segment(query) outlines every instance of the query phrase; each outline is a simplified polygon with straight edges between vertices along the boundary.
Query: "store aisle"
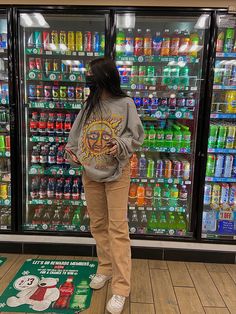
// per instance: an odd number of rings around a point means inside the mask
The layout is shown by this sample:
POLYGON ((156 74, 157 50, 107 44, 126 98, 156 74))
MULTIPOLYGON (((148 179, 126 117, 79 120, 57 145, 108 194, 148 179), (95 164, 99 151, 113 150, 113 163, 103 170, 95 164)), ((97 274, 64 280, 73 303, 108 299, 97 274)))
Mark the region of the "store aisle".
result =
MULTIPOLYGON (((194 313, 219 314, 236 313, 236 265, 219 264, 190 263, 153 260, 139 260, 135 259, 133 262, 132 285, 132 291, 129 299, 126 303, 124 314, 163 314, 174 313, 189 314, 194 313)), ((48 256, 26 255, 8 254, 0 254, 7 257, 7 261, 0 267, 0 296, 4 290, 12 279, 15 274, 27 258, 35 258, 42 257, 50 259, 92 259, 88 257, 48 256)), ((99 291, 94 292, 90 309, 82 313, 84 314, 106 314, 105 305, 111 294, 109 283, 106 287, 99 291)))

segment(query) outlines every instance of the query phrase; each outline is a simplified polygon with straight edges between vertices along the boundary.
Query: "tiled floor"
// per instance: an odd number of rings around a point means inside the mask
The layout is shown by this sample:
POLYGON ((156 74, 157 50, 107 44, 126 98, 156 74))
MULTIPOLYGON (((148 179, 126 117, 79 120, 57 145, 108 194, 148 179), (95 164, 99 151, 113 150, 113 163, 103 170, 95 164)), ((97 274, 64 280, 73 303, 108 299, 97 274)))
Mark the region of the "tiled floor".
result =
MULTIPOLYGON (((125 307, 124 314, 171 314, 175 313, 192 314, 204 313, 211 314, 236 314, 236 265, 218 264, 190 263, 152 260, 133 260, 132 283, 132 289, 130 297, 127 301, 125 307)), ((40 256, 30 255, 0 254, 7 257, 7 261, 0 267, 0 294, 2 293, 21 265, 28 258, 37 258, 40 256)), ((90 309, 83 312, 85 314, 106 314, 105 305, 111 294, 110 288, 109 284, 99 291, 94 292, 90 309)), ((42 257, 53 259, 91 259, 86 257, 50 256, 44 256, 42 257)))

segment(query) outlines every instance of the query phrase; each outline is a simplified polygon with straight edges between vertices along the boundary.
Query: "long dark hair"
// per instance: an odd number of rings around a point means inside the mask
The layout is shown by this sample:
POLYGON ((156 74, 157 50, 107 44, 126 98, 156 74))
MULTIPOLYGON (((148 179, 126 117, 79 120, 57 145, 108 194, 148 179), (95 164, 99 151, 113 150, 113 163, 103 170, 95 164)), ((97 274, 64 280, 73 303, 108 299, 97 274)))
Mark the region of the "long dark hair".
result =
POLYGON ((97 110, 101 110, 101 98, 103 90, 105 90, 109 93, 112 98, 121 97, 128 97, 122 90, 120 86, 120 78, 118 70, 117 70, 115 62, 108 58, 104 57, 102 58, 97 58, 90 62, 90 70, 92 78, 94 82, 94 88, 90 89, 90 93, 85 103, 85 110, 84 112, 86 116, 86 121, 90 117, 91 113, 97 110))

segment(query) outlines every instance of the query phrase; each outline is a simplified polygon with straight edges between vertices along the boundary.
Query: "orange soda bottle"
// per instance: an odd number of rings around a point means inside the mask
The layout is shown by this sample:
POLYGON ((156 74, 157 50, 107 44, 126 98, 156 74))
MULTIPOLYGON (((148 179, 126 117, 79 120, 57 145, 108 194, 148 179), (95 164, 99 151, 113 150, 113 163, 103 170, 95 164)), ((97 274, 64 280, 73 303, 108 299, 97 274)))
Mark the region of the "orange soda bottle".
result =
POLYGON ((138 168, 139 161, 137 156, 138 155, 134 153, 130 159, 130 170, 131 178, 136 178, 138 177, 139 167, 138 168))
POLYGON ((144 206, 145 202, 145 188, 142 183, 138 186, 137 191, 137 205, 140 206, 144 206))
POLYGON ((170 49, 171 39, 169 33, 169 29, 166 29, 163 36, 163 39, 161 51, 161 56, 169 56, 170 54, 170 49))
POLYGON ((137 200, 137 184, 133 182, 133 183, 130 184, 129 195, 129 204, 131 205, 135 205, 137 200))

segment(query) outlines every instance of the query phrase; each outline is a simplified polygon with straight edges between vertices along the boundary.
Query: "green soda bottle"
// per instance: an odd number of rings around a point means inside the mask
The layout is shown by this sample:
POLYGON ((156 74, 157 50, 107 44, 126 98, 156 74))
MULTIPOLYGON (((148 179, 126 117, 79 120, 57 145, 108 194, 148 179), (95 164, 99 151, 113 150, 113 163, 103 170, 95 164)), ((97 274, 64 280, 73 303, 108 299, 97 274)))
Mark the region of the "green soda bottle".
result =
POLYGON ((157 149, 162 148, 164 147, 165 141, 164 143, 165 137, 165 136, 163 128, 158 128, 156 134, 156 147, 157 149))
POLYGON ((164 130, 164 148, 169 148, 173 147, 173 133, 172 129, 168 128, 164 130))
POLYGON ((161 212, 160 217, 158 223, 158 229, 160 229, 164 230, 168 229, 168 225, 165 212, 161 212))
POLYGON ((162 85, 166 85, 169 86, 171 82, 171 70, 170 66, 165 66, 163 70, 162 85))
POLYGON ((181 125, 182 131, 183 129, 182 134, 182 145, 181 143, 182 148, 187 149, 185 150, 189 150, 191 147, 191 133, 189 129, 190 128, 184 125, 181 125))
POLYGON ((162 197, 161 202, 162 200, 162 206, 165 207, 169 207, 170 197, 170 189, 168 184, 165 184, 162 190, 162 197))
POLYGON ((142 146, 146 148, 150 147, 149 146, 148 133, 147 126, 145 125, 143 126, 144 130, 144 141, 142 146))
POLYGON ((184 88, 188 87, 189 85, 189 68, 186 66, 182 67, 181 66, 179 73, 180 78, 179 81, 179 85, 184 88))
POLYGON ((223 125, 221 125, 219 126, 218 137, 216 145, 217 148, 225 148, 226 139, 227 131, 227 127, 223 125))
POLYGON ((209 177, 213 177, 215 172, 215 165, 216 159, 215 155, 211 154, 208 154, 207 159, 206 172, 206 176, 209 177))
POLYGON ((186 233, 187 229, 187 224, 185 219, 183 215, 179 213, 178 215, 177 228, 177 229, 183 231, 181 232, 186 233))
POLYGON ((177 225, 176 220, 174 214, 171 213, 169 216, 168 223, 168 227, 169 233, 170 235, 174 235, 175 233, 176 228, 177 230, 177 225))
POLYGON ((224 52, 227 53, 231 53, 233 51, 234 41, 235 32, 234 28, 227 28, 226 31, 225 39, 224 44, 224 52))
POLYGON ((116 40, 116 55, 119 57, 123 56, 125 52, 125 34, 123 30, 123 29, 120 28, 117 35, 116 40))
POLYGON ((72 225, 77 226, 75 227, 79 228, 81 224, 81 216, 80 209, 77 209, 74 214, 73 218, 72 219, 72 225))
POLYGON ((173 185, 170 190, 170 198, 169 205, 172 207, 176 207, 178 206, 179 194, 179 190, 177 186, 178 185, 173 185))
POLYGON ((214 148, 216 147, 217 139, 218 129, 218 125, 212 124, 210 124, 209 136, 208 143, 208 147, 210 148, 214 148))
POLYGON ((178 149, 182 148, 181 147, 181 146, 183 135, 180 127, 176 125, 173 125, 173 147, 174 147, 178 149))
POLYGON ((154 148, 155 147, 156 139, 156 133, 154 125, 151 125, 149 130, 148 132, 148 136, 149 146, 150 148, 154 148))
POLYGON ((156 212, 153 211, 151 215, 150 220, 148 220, 147 227, 149 232, 153 232, 153 229, 154 231, 157 227, 158 221, 157 222, 156 212))
POLYGON ((160 184, 157 183, 155 187, 154 186, 153 195, 153 205, 155 208, 159 208, 161 205, 161 189, 160 184))

